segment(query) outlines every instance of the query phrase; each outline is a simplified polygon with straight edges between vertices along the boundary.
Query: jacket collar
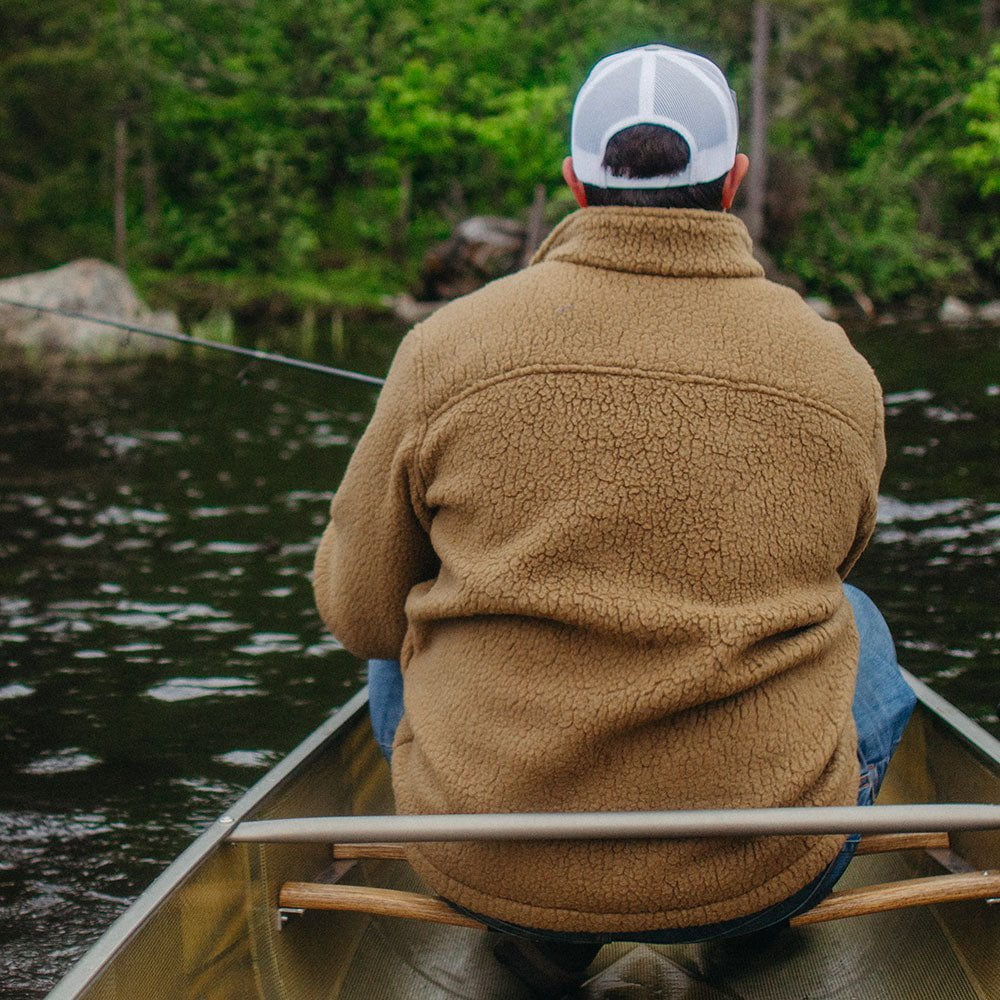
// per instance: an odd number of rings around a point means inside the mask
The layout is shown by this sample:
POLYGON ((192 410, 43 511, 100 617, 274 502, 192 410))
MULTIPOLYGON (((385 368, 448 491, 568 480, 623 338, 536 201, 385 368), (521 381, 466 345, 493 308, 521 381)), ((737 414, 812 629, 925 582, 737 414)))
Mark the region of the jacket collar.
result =
POLYGON ((659 209, 616 207, 589 207, 575 212, 560 222, 535 254, 532 262, 561 261, 617 271, 675 277, 760 277, 765 272, 752 255, 752 243, 745 226, 738 218, 729 214, 692 209, 659 209))

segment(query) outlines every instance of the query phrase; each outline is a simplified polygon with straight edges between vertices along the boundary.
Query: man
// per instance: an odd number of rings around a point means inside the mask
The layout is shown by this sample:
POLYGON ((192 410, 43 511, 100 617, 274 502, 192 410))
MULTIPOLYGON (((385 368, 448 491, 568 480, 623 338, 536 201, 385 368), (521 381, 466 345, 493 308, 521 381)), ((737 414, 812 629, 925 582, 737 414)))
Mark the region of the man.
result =
MULTIPOLYGON (((870 600, 841 583, 872 535, 884 448, 880 387, 839 326, 820 320, 794 292, 764 280, 743 224, 728 213, 749 161, 736 151, 737 105, 721 71, 703 57, 658 44, 617 54, 597 64, 577 97, 564 176, 582 208, 559 224, 527 268, 448 305, 404 338, 372 420, 344 476, 316 562, 316 599, 329 626, 351 652, 370 659, 374 727, 390 732, 396 806, 401 813, 511 812, 836 805, 870 802, 914 702, 899 672, 888 631, 870 600)), ((503 929, 532 932, 536 939, 594 944, 611 939, 678 941, 737 935, 779 924, 826 895, 854 852, 853 837, 814 836, 670 841, 411 845, 412 866, 443 898, 503 929)))

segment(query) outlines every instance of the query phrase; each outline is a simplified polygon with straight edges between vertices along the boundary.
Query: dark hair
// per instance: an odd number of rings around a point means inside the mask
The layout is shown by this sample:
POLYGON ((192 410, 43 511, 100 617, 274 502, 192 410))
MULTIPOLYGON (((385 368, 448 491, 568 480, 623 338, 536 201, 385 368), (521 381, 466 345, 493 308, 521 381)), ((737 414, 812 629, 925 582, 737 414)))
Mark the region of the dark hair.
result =
MULTIPOLYGON (((608 142, 602 163, 615 177, 642 178, 675 174, 684 169, 690 159, 690 146, 678 132, 660 125, 638 124, 615 133, 608 142)), ((584 184, 588 206, 621 206, 667 208, 693 208, 720 211, 724 176, 701 184, 662 188, 603 188, 584 184)))

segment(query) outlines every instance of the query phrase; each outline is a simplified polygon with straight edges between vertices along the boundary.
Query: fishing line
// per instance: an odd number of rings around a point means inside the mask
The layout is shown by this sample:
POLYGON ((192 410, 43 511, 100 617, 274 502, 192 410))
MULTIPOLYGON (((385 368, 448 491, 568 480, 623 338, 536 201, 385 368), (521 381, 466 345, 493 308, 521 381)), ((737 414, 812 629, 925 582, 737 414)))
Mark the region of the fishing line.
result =
POLYGON ((88 322, 184 344, 212 349, 250 358, 256 361, 264 361, 379 386, 385 385, 385 378, 339 368, 288 356, 194 337, 187 334, 159 330, 115 319, 99 317, 58 307, 46 306, 0 297, 0 304, 31 310, 88 322))

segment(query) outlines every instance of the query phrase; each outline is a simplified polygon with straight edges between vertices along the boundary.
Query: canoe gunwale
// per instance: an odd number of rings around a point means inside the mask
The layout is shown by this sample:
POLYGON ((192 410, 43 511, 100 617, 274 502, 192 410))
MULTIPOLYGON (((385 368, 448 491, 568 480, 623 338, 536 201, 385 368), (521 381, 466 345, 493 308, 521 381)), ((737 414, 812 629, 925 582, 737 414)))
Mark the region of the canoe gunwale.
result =
POLYGON ((901 672, 921 703, 933 718, 959 736, 960 740, 976 753, 979 758, 996 773, 1000 774, 1000 741, 920 680, 903 668, 901 672))

